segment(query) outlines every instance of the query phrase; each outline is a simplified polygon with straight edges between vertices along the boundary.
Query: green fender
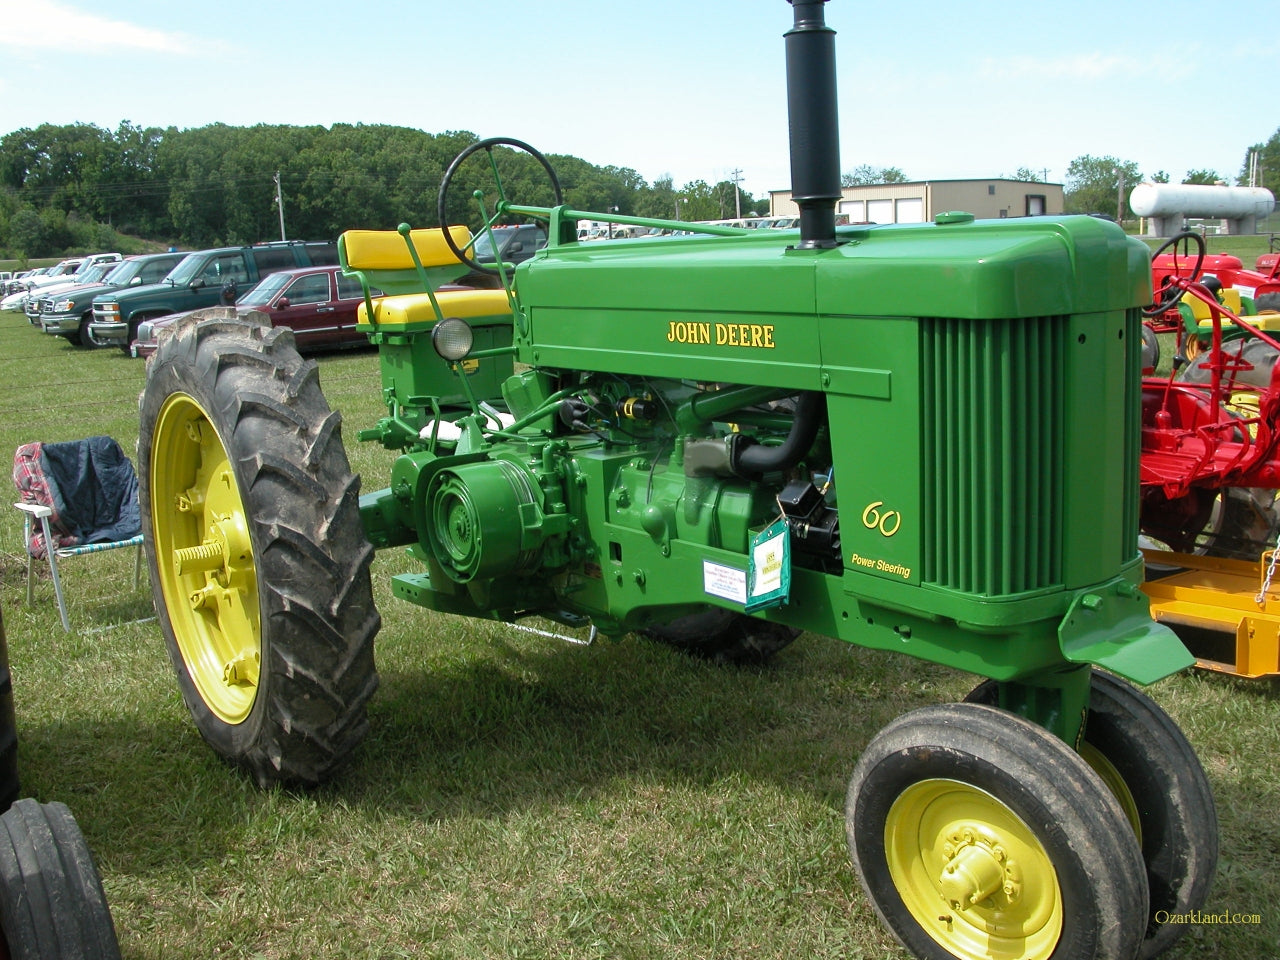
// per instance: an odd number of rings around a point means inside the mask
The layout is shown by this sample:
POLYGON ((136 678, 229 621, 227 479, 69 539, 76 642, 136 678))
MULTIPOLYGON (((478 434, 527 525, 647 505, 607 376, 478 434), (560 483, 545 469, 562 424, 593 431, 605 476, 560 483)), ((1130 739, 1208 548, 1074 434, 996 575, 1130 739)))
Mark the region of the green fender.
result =
POLYGON ((1067 662, 1100 666, 1138 684, 1148 684, 1192 666, 1196 660, 1172 630, 1151 618, 1148 599, 1137 586, 1123 576, 1101 586, 1082 591, 1076 595, 1058 628, 1060 649, 1067 662))

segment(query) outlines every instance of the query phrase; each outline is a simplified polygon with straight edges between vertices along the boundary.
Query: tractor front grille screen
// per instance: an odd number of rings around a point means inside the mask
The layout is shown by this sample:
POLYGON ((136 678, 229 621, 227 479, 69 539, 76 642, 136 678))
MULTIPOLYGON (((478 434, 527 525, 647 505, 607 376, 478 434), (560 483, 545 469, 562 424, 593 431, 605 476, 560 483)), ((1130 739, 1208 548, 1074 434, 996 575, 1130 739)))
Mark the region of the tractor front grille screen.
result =
POLYGON ((1122 490, 1117 494, 1122 497, 1124 510, 1120 560, 1121 564, 1131 561, 1138 541, 1139 525, 1139 508, 1141 425, 1142 408, 1141 355, 1142 318, 1140 309, 1134 308, 1126 312, 1124 339, 1127 345, 1126 360, 1125 429, 1125 473, 1122 490))
POLYGON ((923 320, 921 347, 924 531, 922 575, 926 583, 977 595, 1002 596, 1061 584, 1062 479, 1061 464, 1064 344, 1067 317, 955 320, 934 317, 923 320))

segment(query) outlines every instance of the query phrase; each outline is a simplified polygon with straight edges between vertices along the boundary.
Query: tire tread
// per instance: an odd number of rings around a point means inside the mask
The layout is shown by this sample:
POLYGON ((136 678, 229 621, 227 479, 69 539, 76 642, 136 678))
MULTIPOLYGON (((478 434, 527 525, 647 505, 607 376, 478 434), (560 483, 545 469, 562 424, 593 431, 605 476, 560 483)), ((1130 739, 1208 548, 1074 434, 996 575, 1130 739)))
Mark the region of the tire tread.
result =
MULTIPOLYGON (((192 395, 212 417, 235 467, 254 547, 262 613, 263 670, 268 676, 259 693, 266 698, 251 737, 221 729, 187 679, 182 691, 203 735, 222 756, 247 768, 260 785, 315 786, 332 776, 347 760, 367 731, 366 706, 378 684, 372 644, 381 622, 373 603, 370 569, 374 550, 365 539, 359 515, 359 478, 351 473, 341 439, 341 415, 330 409, 321 394, 317 364, 298 355, 291 332, 246 320, 214 318, 179 327, 158 349, 143 400, 144 444, 163 401, 176 390, 192 395)), ((144 522, 150 519, 147 453, 139 455, 144 522)), ((167 616, 160 617, 180 679, 184 670, 167 616)), ((147 534, 149 560, 154 565, 154 538, 147 534)), ((157 607, 164 604, 157 586, 157 607)))

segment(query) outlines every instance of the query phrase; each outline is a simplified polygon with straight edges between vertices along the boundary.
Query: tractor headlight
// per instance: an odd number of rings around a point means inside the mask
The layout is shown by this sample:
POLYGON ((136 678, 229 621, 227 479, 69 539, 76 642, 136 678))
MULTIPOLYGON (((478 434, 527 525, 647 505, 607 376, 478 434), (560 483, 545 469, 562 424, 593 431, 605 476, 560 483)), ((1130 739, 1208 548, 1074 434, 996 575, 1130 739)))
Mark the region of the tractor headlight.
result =
POLYGON ((466 321, 460 318, 446 318, 432 328, 432 345, 439 356, 450 362, 460 361, 468 355, 473 347, 474 337, 472 329, 466 321))

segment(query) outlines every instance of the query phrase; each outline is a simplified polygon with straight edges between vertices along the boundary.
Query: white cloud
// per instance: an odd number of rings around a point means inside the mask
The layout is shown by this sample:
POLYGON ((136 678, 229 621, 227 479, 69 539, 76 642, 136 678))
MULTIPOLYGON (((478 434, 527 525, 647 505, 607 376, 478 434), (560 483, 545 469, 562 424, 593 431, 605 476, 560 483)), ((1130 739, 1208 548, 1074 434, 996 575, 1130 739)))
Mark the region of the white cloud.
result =
POLYGON ((980 72, 983 77, 1007 81, 1032 79, 1051 80, 1069 80, 1091 82, 1113 77, 1136 76, 1149 72, 1149 68, 1143 64, 1140 57, 1103 54, 1098 51, 1076 55, 1058 56, 1034 56, 1022 55, 1003 58, 986 58, 981 62, 980 72))
POLYGON ((52 0, 22 0, 5 13, 4 28, 0 33, 0 47, 13 47, 23 51, 38 48, 51 48, 66 52, 95 52, 117 55, 126 50, 141 50, 155 52, 184 53, 193 51, 191 40, 186 36, 107 18, 52 0))

